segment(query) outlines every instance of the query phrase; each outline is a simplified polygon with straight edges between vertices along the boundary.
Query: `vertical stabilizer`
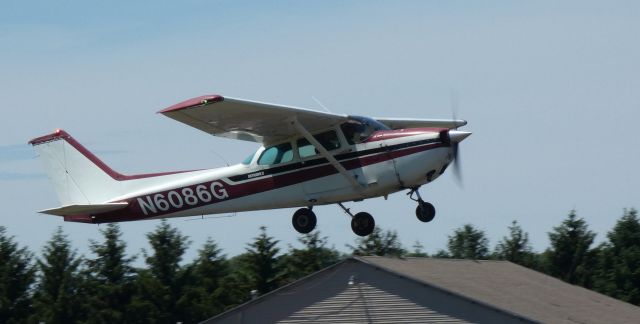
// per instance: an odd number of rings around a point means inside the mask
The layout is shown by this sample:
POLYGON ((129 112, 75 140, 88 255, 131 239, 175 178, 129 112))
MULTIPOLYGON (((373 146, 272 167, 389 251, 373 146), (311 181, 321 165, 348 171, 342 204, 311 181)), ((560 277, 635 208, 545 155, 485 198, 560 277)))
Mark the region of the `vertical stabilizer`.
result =
POLYGON ((44 165, 45 171, 54 184, 55 190, 62 205, 83 204, 99 204, 119 195, 119 182, 114 176, 119 176, 63 130, 57 130, 52 134, 40 137, 30 141, 44 165))

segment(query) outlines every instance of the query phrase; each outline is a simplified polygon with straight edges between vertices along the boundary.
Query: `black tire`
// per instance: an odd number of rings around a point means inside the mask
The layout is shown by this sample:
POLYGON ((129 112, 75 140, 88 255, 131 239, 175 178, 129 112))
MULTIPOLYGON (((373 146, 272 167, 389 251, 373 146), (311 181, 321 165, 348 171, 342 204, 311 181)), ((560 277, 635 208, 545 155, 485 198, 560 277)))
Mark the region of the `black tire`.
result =
POLYGON ((307 208, 299 208, 294 214, 292 218, 292 222, 293 226, 298 233, 305 234, 311 232, 315 228, 317 221, 316 216, 314 212, 307 208))
POLYGON ((436 212, 435 208, 432 204, 427 202, 421 201, 418 205, 416 209, 416 215, 419 220, 423 222, 429 222, 433 220, 435 216, 436 212))
POLYGON ((373 217, 368 213, 364 212, 360 212, 353 217, 351 221, 351 226, 354 233, 359 236, 366 236, 372 233, 375 227, 375 221, 373 217))

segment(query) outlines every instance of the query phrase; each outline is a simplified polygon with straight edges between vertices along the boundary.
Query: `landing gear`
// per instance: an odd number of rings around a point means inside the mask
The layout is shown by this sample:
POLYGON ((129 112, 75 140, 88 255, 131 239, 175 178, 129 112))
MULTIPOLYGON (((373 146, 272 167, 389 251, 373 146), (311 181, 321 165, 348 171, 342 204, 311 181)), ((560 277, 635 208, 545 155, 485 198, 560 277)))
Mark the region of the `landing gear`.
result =
POLYGON ((423 222, 429 222, 434 219, 436 211, 434 206, 430 203, 429 202, 419 201, 418 205, 416 208, 416 215, 419 220, 423 222))
POLYGON ((316 227, 317 219, 315 213, 309 208, 299 208, 294 214, 292 218, 292 222, 293 226, 298 232, 302 234, 306 234, 312 231, 316 227))
POLYGON ((343 209, 345 213, 352 217, 351 222, 351 227, 354 233, 359 236, 365 236, 370 235, 373 231, 375 227, 375 221, 373 217, 368 213, 364 212, 360 212, 354 215, 351 213, 350 209, 345 207, 341 202, 337 204, 343 209))
POLYGON ((435 207, 431 203, 423 201, 418 190, 420 188, 413 188, 408 194, 410 199, 419 202, 415 212, 418 219, 423 222, 429 222, 433 220, 435 216, 436 212, 435 207), (418 198, 413 198, 414 193, 418 198))
POLYGON ((372 233, 375 227, 375 221, 373 217, 369 213, 363 212, 359 212, 352 218, 351 222, 351 226, 354 233, 360 236, 366 236, 372 233))

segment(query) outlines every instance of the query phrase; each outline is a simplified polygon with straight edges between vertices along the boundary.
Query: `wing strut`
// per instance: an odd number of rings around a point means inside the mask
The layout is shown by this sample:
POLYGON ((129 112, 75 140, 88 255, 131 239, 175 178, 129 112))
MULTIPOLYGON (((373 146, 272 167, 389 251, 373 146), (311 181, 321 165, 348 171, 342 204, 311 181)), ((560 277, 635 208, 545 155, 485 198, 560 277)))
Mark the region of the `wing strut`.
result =
POLYGON ((356 181, 355 177, 349 174, 347 170, 336 160, 334 156, 327 151, 311 134, 295 117, 291 119, 293 125, 301 135, 311 143, 319 153, 331 163, 337 170, 341 175, 343 175, 356 190, 360 191, 364 189, 363 185, 356 181))

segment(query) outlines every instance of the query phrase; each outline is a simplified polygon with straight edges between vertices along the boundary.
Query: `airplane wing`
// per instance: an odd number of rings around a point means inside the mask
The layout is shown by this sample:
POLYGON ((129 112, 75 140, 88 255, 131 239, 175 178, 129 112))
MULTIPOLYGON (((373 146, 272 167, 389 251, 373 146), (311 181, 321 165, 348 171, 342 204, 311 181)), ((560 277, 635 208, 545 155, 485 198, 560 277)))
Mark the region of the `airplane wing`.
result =
POLYGON ((451 129, 460 127, 466 125, 467 121, 463 120, 459 120, 433 119, 412 119, 390 118, 373 118, 380 122, 392 129, 420 128, 428 128, 432 127, 441 128, 447 128, 451 129))
POLYGON ((206 95, 187 100, 160 111, 164 115, 213 135, 218 136, 262 143, 273 143, 299 134, 291 121, 296 118, 309 132, 318 131, 346 121, 348 116, 316 111, 300 108, 265 103, 225 97, 218 95, 206 95))

